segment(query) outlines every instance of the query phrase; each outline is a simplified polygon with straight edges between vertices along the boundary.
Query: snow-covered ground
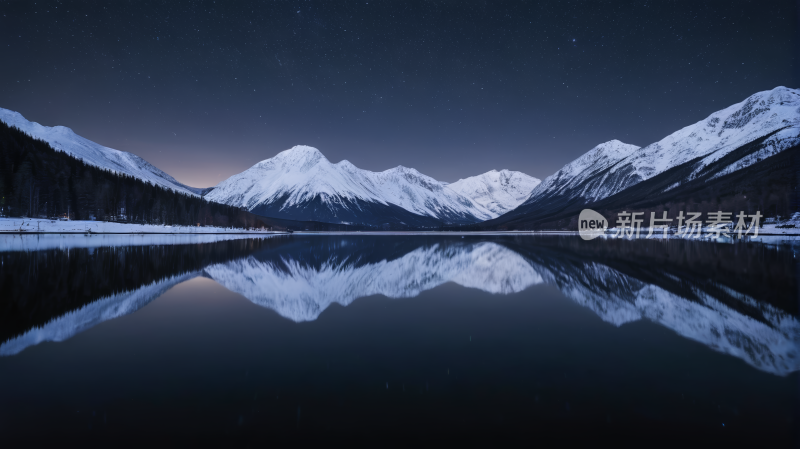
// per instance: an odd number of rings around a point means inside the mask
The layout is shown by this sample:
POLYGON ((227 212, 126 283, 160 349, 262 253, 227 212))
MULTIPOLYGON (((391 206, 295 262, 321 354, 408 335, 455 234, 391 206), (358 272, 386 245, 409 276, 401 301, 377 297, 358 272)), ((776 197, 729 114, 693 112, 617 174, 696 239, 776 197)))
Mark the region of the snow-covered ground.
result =
POLYGON ((800 212, 795 212, 791 218, 780 220, 766 219, 765 223, 759 232, 764 234, 785 235, 800 235, 800 212))
POLYGON ((281 233, 258 229, 251 230, 229 227, 228 228, 207 226, 202 227, 190 226, 171 226, 130 224, 96 221, 64 221, 45 219, 0 218, 0 232, 19 232, 69 233, 150 234, 260 234, 281 233))
POLYGON ((54 249, 94 248, 107 247, 194 244, 210 243, 228 240, 278 238, 285 236, 285 234, 209 234, 100 234, 87 236, 80 234, 38 234, 0 233, 0 252, 27 251, 40 251, 54 249))

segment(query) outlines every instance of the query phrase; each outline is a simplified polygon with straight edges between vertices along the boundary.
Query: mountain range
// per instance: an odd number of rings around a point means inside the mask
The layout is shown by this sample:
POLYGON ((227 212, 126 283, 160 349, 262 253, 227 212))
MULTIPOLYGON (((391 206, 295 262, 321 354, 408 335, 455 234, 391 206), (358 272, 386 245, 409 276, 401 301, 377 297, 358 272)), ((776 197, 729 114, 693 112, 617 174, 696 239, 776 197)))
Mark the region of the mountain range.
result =
POLYGON ((332 164, 317 148, 298 145, 260 162, 208 189, 186 186, 138 156, 98 145, 61 126, 47 127, 26 120, 19 113, 0 108, 1 120, 91 165, 126 174, 189 195, 201 195, 208 200, 245 209, 260 216, 291 220, 364 225, 387 229, 477 226, 482 229, 574 228, 578 211, 587 206, 606 214, 627 208, 660 211, 685 207, 758 211, 780 215, 797 209, 796 180, 792 176, 800 167, 797 147, 800 142, 800 90, 780 87, 753 95, 643 148, 614 140, 596 146, 543 181, 519 172, 496 170, 448 184, 402 166, 379 172, 364 171, 345 160, 332 164))
POLYGON ((506 179, 513 179, 515 183, 495 182, 491 173, 459 181, 453 188, 413 169, 400 166, 381 172, 373 172, 358 168, 346 160, 331 164, 318 149, 307 146, 296 146, 221 182, 204 196, 209 200, 240 207, 262 216, 349 224, 366 223, 377 225, 399 223, 408 226, 434 227, 442 223, 461 224, 481 222, 499 216, 498 211, 509 211, 525 199, 517 191, 520 184, 527 186, 535 185, 540 181, 521 173, 504 171, 506 179))
POLYGON ((797 208, 794 190, 798 181, 791 179, 800 165, 796 152, 800 139, 800 90, 778 87, 770 91, 759 92, 738 103, 716 112, 705 119, 673 133, 659 141, 641 148, 614 140, 599 145, 544 180, 517 209, 484 225, 511 228, 532 228, 543 227, 577 229, 576 219, 580 210, 591 205, 592 209, 609 213, 625 209, 641 211, 669 210, 673 213, 685 208, 716 210, 760 210, 769 213, 774 206, 773 214, 788 213, 797 208), (774 157, 787 150, 793 150, 779 158, 774 157))
POLYGON ((540 181, 523 173, 505 170, 499 172, 495 170, 451 184, 438 181, 413 169, 400 166, 378 173, 358 168, 346 160, 333 164, 316 148, 299 145, 263 161, 211 188, 196 188, 182 184, 166 173, 134 154, 109 148, 79 136, 70 129, 62 126, 48 127, 26 120, 20 113, 0 108, 0 120, 88 164, 117 173, 125 174, 174 191, 241 208, 263 216, 289 220, 396 227, 404 229, 416 227, 435 227, 444 224, 468 224, 487 220, 514 209, 540 181))

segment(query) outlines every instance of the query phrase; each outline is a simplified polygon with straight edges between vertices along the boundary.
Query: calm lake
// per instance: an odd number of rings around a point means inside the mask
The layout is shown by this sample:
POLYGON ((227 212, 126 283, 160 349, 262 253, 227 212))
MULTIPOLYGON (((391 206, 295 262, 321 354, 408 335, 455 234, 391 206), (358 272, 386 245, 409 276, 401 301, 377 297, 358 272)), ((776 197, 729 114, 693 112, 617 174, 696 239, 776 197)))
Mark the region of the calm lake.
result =
POLYGON ((641 436, 643 446, 667 439, 748 439, 774 447, 795 446, 799 416, 800 324, 798 317, 798 241, 765 237, 749 242, 707 242, 680 240, 581 240, 578 236, 304 235, 258 237, 0 235, 0 438, 18 445, 80 441, 123 442, 166 436, 177 442, 196 438, 245 443, 272 439, 382 434, 382 438, 489 435, 497 439, 563 434, 565 441, 586 432, 607 438, 641 436))

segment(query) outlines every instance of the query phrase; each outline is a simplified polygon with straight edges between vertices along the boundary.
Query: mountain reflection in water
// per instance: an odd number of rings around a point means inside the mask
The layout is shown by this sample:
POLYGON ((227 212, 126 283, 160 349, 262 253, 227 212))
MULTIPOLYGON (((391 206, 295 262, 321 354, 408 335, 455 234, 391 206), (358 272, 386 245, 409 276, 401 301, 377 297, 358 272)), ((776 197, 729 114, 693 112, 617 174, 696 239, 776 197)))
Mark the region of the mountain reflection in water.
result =
POLYGON ((498 295, 514 294, 539 283, 557 287, 565 296, 596 313, 603 320, 616 326, 643 319, 658 323, 687 338, 736 357, 761 370, 783 376, 800 369, 800 325, 797 318, 794 250, 791 246, 754 243, 725 244, 684 241, 580 241, 575 237, 474 237, 460 238, 424 236, 295 236, 159 246, 76 248, 67 240, 60 248, 47 247, 38 251, 9 251, 0 253, 3 262, 0 288, 13 293, 3 301, 5 315, 0 355, 9 356, 44 341, 62 341, 101 322, 137 311, 176 284, 203 275, 257 304, 296 322, 316 320, 330 304, 348 305, 356 299, 379 294, 391 298, 409 298, 448 282, 498 295), (53 306, 53 289, 60 289, 53 306))

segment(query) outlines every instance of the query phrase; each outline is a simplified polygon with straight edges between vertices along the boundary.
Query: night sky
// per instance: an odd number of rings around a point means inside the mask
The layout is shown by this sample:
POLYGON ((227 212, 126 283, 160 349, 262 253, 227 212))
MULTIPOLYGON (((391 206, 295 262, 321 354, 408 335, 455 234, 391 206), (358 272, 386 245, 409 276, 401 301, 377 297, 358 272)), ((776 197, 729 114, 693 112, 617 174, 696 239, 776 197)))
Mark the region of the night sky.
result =
POLYGON ((207 187, 299 143, 318 147, 333 163, 346 159, 360 167, 378 172, 401 164, 448 182, 494 169, 519 170, 542 179, 598 144, 613 139, 644 146, 754 93, 780 86, 799 88, 797 1, 788 1, 515 2, 485 1, 410 2, 392 1, 316 1, 253 3, 220 0, 205 2, 70 2, 0 1, 0 107, 18 111, 28 119, 50 126, 65 125, 87 138, 113 148, 136 153, 188 185, 207 187))

